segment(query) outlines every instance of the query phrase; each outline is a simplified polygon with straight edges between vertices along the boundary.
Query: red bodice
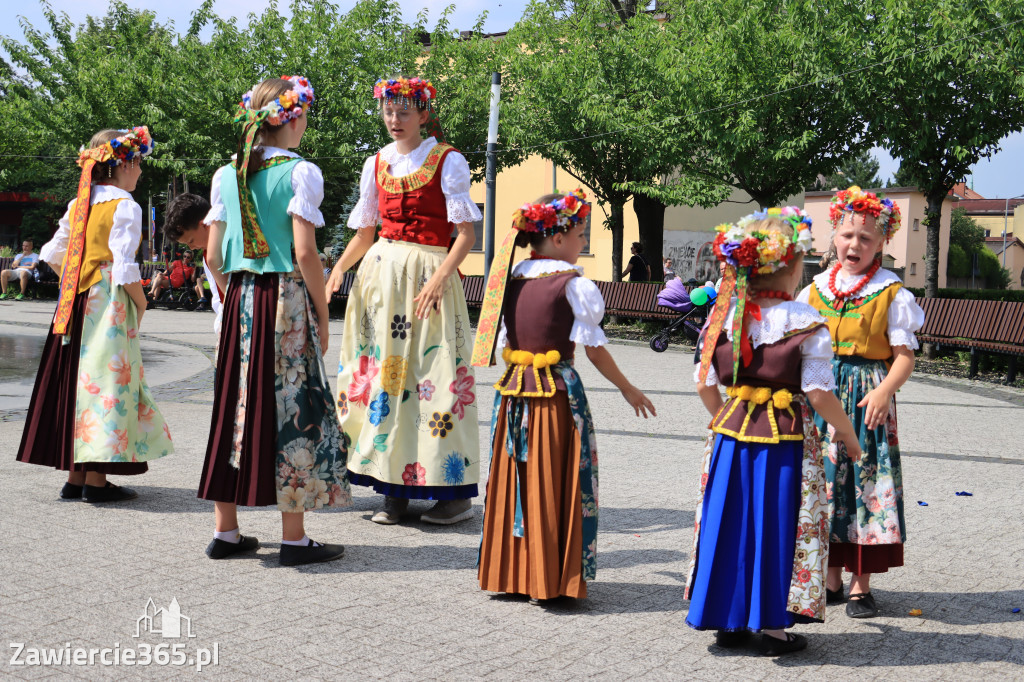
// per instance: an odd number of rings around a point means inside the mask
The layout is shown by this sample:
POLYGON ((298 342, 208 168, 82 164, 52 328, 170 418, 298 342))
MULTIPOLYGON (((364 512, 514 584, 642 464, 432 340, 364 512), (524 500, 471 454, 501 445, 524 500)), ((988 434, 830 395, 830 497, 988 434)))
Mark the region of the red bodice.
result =
POLYGON ((448 247, 454 227, 448 220, 446 200, 441 187, 441 170, 445 157, 455 149, 447 144, 437 143, 430 151, 422 166, 411 174, 399 177, 392 176, 388 170, 389 164, 377 155, 375 165, 379 207, 382 224, 380 236, 384 238, 421 244, 448 247))

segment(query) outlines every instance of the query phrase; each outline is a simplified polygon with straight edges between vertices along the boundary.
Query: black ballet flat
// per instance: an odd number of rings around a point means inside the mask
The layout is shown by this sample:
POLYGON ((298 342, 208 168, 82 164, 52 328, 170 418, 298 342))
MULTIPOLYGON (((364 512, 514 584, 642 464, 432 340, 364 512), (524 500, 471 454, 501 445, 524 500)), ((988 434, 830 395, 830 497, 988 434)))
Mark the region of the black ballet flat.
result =
POLYGON ((843 586, 836 590, 831 590, 826 587, 826 604, 831 605, 840 604, 846 602, 843 586))
POLYGON ((211 559, 218 560, 226 558, 240 553, 252 551, 259 547, 259 540, 253 537, 240 536, 239 543, 234 543, 214 538, 206 549, 206 553, 211 559))
POLYGON ((69 483, 65 483, 60 492, 59 497, 63 500, 78 500, 82 499, 83 493, 83 485, 76 485, 69 483))
POLYGON ((742 647, 748 642, 751 636, 751 632, 747 630, 730 631, 718 630, 715 635, 715 644, 722 648, 729 649, 742 647))
POLYGON ((82 501, 89 503, 108 503, 125 501, 134 499, 138 497, 137 491, 107 482, 104 487, 92 486, 87 484, 83 486, 82 501))
POLYGON ((846 607, 846 613, 848 617, 859 619, 875 617, 879 615, 879 609, 871 593, 865 593, 851 594, 848 599, 846 607))
POLYGON ((807 638, 797 634, 786 632, 787 640, 781 640, 768 635, 762 634, 759 644, 759 654, 766 656, 777 656, 795 652, 805 649, 808 643, 807 638))
POLYGON ((305 546, 300 546, 281 544, 279 562, 281 566, 295 566, 333 561, 340 558, 345 554, 343 545, 327 544, 315 544, 311 539, 309 544, 305 546))

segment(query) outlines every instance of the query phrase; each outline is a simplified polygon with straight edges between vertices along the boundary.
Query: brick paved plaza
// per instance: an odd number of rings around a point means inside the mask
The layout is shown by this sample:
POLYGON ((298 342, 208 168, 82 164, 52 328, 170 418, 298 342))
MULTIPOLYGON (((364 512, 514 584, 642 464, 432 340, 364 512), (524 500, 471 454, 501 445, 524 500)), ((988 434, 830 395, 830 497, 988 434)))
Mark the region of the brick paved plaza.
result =
MULTIPOLYGON (((700 451, 707 419, 691 383, 692 356, 678 346, 659 356, 643 345, 615 344, 611 350, 627 375, 652 398, 661 416, 647 422, 637 419, 615 390, 583 359, 579 364, 598 427, 601 483, 598 576, 586 601, 547 608, 479 591, 474 567, 479 539, 481 497, 475 520, 447 529, 414 522, 388 528, 368 521, 379 500, 365 488, 355 488, 352 510, 312 514, 306 524, 312 538, 346 544, 347 555, 338 562, 294 569, 277 566, 280 517, 276 511, 242 511, 242 533, 258 536, 265 547, 247 557, 213 563, 202 553, 213 532, 212 504, 196 498, 212 403, 212 314, 156 310, 145 315, 142 334, 147 377, 169 424, 178 450, 136 481, 119 479, 141 493, 137 501, 106 507, 57 500, 62 474, 14 461, 52 301, 0 305, 0 333, 0 519, 0 640, 25 645, 17 660, 30 663, 32 650, 117 649, 123 665, 104 666, 98 653, 93 665, 10 665, 18 647, 7 649, 0 677, 119 678, 192 674, 194 666, 126 666, 126 650, 177 659, 213 658, 202 673, 229 679, 715 679, 1003 679, 1024 677, 1024 610, 1024 552, 1021 493, 1024 477, 1024 392, 926 376, 914 377, 899 394, 908 535, 906 567, 876 578, 872 586, 884 614, 873 620, 851 621, 840 606, 829 608, 827 623, 795 628, 812 639, 806 652, 775 660, 715 648, 712 635, 687 628, 682 593, 690 548, 700 451), (180 638, 168 629, 174 600, 180 610, 180 638)), ((486 443, 493 393, 479 391, 481 441, 486 443)), ((328 368, 336 367, 342 321, 333 321, 328 368)), ((481 387, 494 382, 496 370, 478 372, 481 387)))

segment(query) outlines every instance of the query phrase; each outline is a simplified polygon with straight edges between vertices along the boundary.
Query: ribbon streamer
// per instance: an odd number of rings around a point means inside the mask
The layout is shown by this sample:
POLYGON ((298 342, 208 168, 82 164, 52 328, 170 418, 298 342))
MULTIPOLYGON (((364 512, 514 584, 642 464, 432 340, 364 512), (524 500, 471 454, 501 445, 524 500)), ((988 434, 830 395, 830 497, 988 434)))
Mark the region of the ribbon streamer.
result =
POLYGON ((105 161, 106 149, 102 147, 84 153, 88 156, 82 161, 74 211, 71 217, 69 241, 62 273, 58 303, 53 323, 53 333, 57 335, 66 335, 70 324, 74 299, 77 292, 84 254, 85 240, 91 201, 92 170, 98 162, 105 161))
POLYGON ((242 107, 233 122, 242 126, 236 165, 236 172, 243 233, 243 254, 246 259, 267 258, 270 254, 269 246, 258 222, 254 203, 247 183, 249 162, 256 135, 263 122, 268 118, 269 114, 266 110, 253 111, 242 107))
POLYGON ((510 278, 517 231, 513 229, 508 231, 492 263, 486 289, 483 297, 482 308, 470 363, 474 366, 485 367, 495 364, 494 354, 507 285, 510 278))

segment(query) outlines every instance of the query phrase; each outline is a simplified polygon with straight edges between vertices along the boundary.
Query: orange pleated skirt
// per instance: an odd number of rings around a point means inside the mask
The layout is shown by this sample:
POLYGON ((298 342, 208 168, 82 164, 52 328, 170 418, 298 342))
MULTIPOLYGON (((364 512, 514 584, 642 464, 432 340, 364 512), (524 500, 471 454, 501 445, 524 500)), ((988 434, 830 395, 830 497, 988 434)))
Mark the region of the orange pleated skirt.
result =
POLYGON ((582 517, 579 463, 580 453, 580 435, 576 430, 566 392, 560 391, 550 398, 529 398, 528 462, 518 464, 506 451, 506 397, 502 401, 492 444, 492 457, 486 491, 485 514, 478 573, 481 589, 492 592, 522 594, 538 599, 549 599, 561 596, 585 598, 588 588, 582 577, 582 517), (517 493, 521 495, 525 537, 513 537, 517 493))

